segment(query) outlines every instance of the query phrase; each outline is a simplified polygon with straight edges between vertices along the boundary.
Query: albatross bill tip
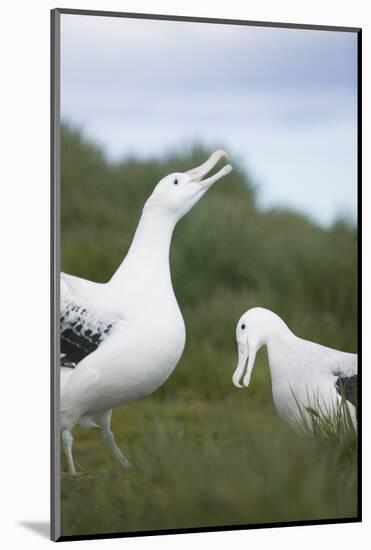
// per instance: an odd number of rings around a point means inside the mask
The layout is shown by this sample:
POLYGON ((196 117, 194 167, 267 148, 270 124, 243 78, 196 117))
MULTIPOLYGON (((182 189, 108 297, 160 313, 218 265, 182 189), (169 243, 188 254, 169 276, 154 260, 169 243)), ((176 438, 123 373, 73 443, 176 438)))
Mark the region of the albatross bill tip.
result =
POLYGON ((240 384, 239 380, 238 380, 234 377, 233 376, 232 381, 233 385, 238 388, 243 388, 244 386, 240 384))
POLYGON ((229 156, 227 152, 225 150, 221 149, 218 149, 213 153, 216 157, 217 155, 220 159, 224 157, 225 158, 228 160, 229 160, 229 156))
POLYGON ((232 165, 229 164, 227 165, 223 168, 224 174, 225 175, 226 175, 233 171, 233 169, 232 165))

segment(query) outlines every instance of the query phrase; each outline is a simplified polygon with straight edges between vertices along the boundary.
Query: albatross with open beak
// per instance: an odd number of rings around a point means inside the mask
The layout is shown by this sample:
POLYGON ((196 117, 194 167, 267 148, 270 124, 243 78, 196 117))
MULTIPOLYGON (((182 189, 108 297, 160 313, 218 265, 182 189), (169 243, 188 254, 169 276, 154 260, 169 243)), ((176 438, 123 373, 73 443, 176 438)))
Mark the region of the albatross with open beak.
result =
POLYGON ((178 222, 218 180, 231 172, 232 166, 226 165, 211 177, 206 177, 220 159, 229 157, 223 150, 216 150, 205 163, 185 173, 173 173, 163 178, 157 185, 145 205, 129 251, 121 264, 108 282, 101 284, 61 273, 61 313, 60 330, 61 352, 61 428, 63 445, 70 474, 76 475, 72 452, 72 430, 76 424, 100 427, 105 441, 117 459, 125 466, 129 463, 118 447, 110 428, 112 409, 153 392, 169 377, 181 357, 185 343, 185 331, 184 322, 172 286, 169 262, 169 252, 173 230, 178 222))
POLYGON ((354 427, 356 423, 356 411, 354 407, 357 387, 357 354, 341 352, 298 337, 292 332, 280 317, 271 311, 258 307, 246 311, 237 323, 236 334, 238 349, 238 365, 233 376, 233 384, 239 388, 249 386, 257 352, 263 345, 267 347, 272 383, 273 400, 278 413, 296 427, 301 417, 298 407, 311 423, 313 415, 330 417, 335 413, 347 414, 342 406, 342 400, 345 396, 354 427))

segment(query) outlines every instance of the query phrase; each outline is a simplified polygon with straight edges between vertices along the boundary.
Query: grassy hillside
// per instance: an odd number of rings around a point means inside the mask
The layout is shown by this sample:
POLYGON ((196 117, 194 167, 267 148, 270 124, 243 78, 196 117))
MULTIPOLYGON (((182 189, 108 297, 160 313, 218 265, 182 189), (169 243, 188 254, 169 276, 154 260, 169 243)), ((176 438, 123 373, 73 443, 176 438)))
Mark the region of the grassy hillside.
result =
MULTIPOLYGON (((348 453, 343 446, 335 449, 293 433, 276 418, 272 405, 270 381, 265 352, 260 351, 249 389, 239 391, 232 386, 231 377, 236 365, 235 326, 240 315, 248 308, 258 305, 275 310, 298 335, 338 349, 356 352, 356 231, 341 221, 329 229, 323 229, 299 213, 281 210, 260 211, 256 205, 257 191, 232 155, 233 173, 218 183, 178 225, 175 231, 171 255, 173 285, 186 322, 187 342, 184 354, 174 374, 154 395, 114 411, 113 422, 118 440, 134 465, 130 472, 122 473, 107 457, 97 432, 76 430, 75 456, 83 468, 95 475, 94 479, 77 482, 63 481, 63 533, 136 530, 352 516, 356 513, 355 452, 348 453)), ((115 164, 107 162, 100 150, 66 126, 62 131, 62 270, 101 282, 109 278, 124 256, 130 243, 144 203, 156 183, 166 174, 191 168, 205 160, 212 150, 200 147, 145 161, 130 158, 115 164)))

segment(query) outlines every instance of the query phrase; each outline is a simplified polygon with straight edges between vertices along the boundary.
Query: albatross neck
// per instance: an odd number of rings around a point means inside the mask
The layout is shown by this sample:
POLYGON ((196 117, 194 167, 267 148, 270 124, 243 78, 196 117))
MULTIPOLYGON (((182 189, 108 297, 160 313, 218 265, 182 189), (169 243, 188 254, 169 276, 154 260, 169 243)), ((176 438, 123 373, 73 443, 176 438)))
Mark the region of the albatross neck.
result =
POLYGON ((267 348, 270 370, 273 383, 277 383, 290 373, 291 369, 291 357, 288 356, 295 345, 297 338, 295 334, 291 331, 284 322, 280 320, 282 324, 277 323, 274 330, 271 331, 265 342, 267 348))
POLYGON ((148 208, 144 207, 143 211, 131 245, 125 258, 113 276, 111 282, 119 282, 123 279, 127 281, 127 277, 134 277, 136 281, 151 282, 155 284, 154 277, 158 283, 162 282, 166 284, 171 283, 169 260, 170 247, 173 231, 177 221, 174 217, 167 215, 155 208, 148 208))

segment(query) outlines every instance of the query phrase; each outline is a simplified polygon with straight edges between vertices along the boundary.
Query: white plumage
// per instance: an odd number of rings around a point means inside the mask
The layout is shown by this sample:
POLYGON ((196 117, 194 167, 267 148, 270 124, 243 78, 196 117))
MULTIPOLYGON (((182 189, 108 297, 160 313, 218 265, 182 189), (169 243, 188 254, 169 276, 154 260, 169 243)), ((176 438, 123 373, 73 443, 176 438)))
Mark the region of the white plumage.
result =
POLYGON ((251 308, 240 318, 236 330, 239 358, 238 365, 233 376, 234 385, 240 388, 249 385, 257 351, 266 344, 271 375, 273 400, 278 413, 295 426, 300 418, 298 404, 310 422, 313 411, 323 417, 344 409, 339 406, 344 393, 355 426, 356 423, 356 411, 354 406, 349 400, 355 392, 357 385, 357 354, 342 352, 296 337, 278 315, 264 308, 251 308))
POLYGON ((184 322, 172 286, 169 262, 169 252, 173 230, 178 220, 188 212, 214 183, 233 169, 229 164, 207 179, 201 180, 227 154, 219 149, 202 165, 188 172, 171 174, 160 181, 145 204, 133 241, 125 259, 108 282, 101 284, 61 273, 61 421, 62 439, 70 474, 76 474, 72 453, 72 430, 77 423, 87 427, 100 426, 104 438, 114 454, 124 466, 129 463, 117 446, 110 428, 111 413, 113 408, 151 393, 164 383, 180 359, 185 343, 185 331, 184 322))

